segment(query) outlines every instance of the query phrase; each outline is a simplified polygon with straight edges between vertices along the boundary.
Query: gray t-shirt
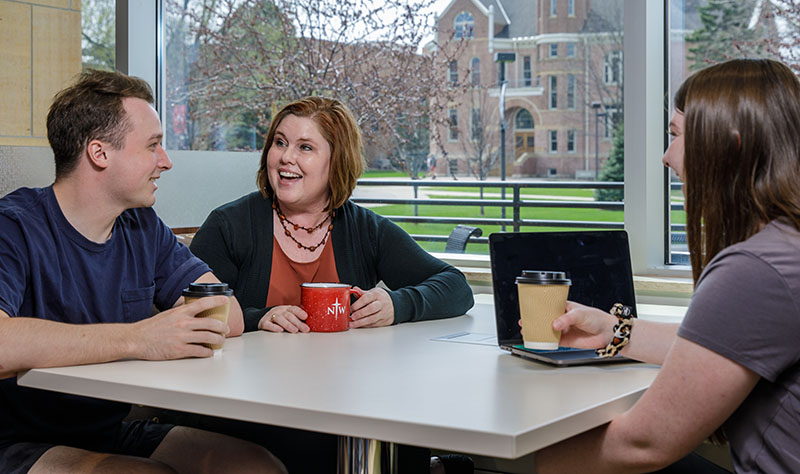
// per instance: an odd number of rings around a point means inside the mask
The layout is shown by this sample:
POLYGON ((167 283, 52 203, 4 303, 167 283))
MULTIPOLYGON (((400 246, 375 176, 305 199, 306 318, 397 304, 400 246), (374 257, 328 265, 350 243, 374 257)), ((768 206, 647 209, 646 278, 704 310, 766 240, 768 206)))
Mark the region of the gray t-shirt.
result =
POLYGON ((707 266, 700 278, 686 316, 678 332, 679 336, 694 342, 744 366, 761 376, 755 388, 724 425, 730 444, 736 473, 800 473, 800 334, 800 233, 789 224, 776 220, 747 240, 724 249, 707 266))

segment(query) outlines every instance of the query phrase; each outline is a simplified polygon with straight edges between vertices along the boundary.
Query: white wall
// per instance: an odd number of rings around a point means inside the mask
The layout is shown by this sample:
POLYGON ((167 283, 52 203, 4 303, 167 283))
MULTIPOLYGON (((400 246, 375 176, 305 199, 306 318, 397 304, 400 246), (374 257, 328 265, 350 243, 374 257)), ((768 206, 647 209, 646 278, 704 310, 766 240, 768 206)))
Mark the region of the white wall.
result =
MULTIPOLYGON (((155 210, 169 227, 195 227, 202 224, 209 212, 220 205, 256 190, 255 178, 261 153, 167 151, 174 164, 172 170, 165 172, 158 181, 155 210)), ((54 179, 54 166, 52 153, 49 148, 37 147, 0 146, 0 197, 20 187, 40 187, 50 185, 54 179)))

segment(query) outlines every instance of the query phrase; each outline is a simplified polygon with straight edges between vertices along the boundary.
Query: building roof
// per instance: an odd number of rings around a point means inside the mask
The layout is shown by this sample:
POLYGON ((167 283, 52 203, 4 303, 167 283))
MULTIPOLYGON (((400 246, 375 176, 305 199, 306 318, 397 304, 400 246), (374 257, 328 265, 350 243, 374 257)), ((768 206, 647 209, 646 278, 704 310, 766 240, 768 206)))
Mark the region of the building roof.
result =
POLYGON ((512 38, 536 36, 536 16, 538 0, 483 0, 484 3, 493 2, 499 5, 495 7, 495 16, 497 21, 498 11, 502 10, 509 19, 508 27, 499 31, 495 37, 505 37, 512 38), (504 34, 504 36, 499 35, 504 34))

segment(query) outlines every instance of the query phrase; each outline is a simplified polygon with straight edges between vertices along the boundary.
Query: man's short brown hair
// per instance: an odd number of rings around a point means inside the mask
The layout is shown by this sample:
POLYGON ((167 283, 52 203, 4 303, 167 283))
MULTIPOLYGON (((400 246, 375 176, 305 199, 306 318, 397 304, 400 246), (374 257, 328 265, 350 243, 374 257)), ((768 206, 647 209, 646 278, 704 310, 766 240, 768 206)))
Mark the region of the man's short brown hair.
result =
POLYGON ((151 87, 142 79, 117 72, 94 70, 90 69, 82 73, 78 78, 77 82, 58 93, 55 97, 47 115, 47 136, 55 157, 56 179, 66 176, 76 168, 81 154, 91 140, 97 139, 109 143, 115 150, 124 147, 124 140, 130 126, 122 103, 124 98, 138 98, 152 104, 153 98, 151 87))

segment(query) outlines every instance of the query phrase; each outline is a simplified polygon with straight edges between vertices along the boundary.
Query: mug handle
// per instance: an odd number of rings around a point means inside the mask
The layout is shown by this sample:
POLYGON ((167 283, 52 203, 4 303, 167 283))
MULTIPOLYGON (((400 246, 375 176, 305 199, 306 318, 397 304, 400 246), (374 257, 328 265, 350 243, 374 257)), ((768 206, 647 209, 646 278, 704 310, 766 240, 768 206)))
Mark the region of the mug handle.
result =
POLYGON ((356 300, 357 299, 364 295, 364 291, 360 289, 355 287, 351 287, 349 290, 350 294, 356 296, 356 300))

